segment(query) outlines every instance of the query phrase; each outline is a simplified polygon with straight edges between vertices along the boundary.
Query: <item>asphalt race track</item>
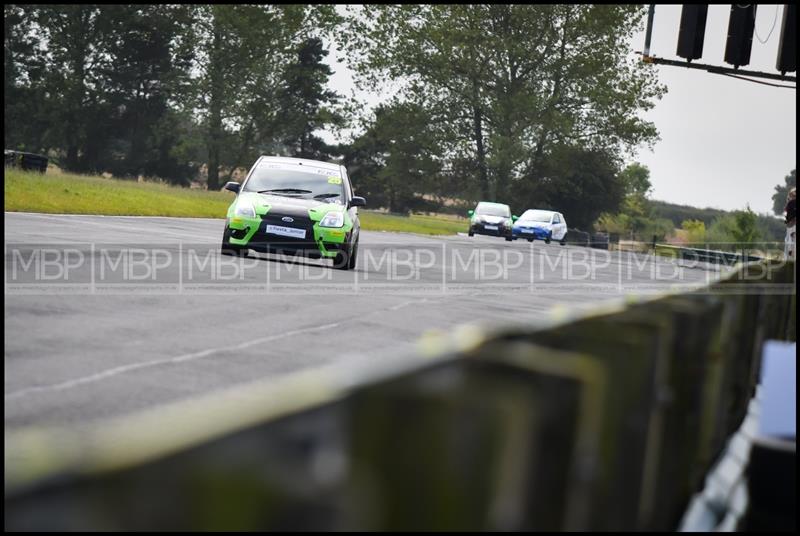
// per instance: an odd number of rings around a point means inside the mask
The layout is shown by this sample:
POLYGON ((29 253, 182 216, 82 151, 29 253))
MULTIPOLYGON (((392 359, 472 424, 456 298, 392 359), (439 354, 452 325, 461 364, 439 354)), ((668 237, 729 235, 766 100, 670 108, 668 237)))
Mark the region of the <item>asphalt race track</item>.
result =
POLYGON ((493 326, 540 323, 557 309, 591 307, 603 301, 693 285, 714 279, 718 273, 703 266, 687 266, 647 255, 604 251, 554 243, 514 241, 482 236, 425 237, 407 234, 362 231, 356 271, 333 270, 327 261, 258 254, 242 259, 218 255, 224 220, 167 218, 85 216, 5 213, 5 429, 31 425, 77 425, 308 368, 362 361, 377 363, 388 354, 411 352, 422 333, 469 323, 493 326))

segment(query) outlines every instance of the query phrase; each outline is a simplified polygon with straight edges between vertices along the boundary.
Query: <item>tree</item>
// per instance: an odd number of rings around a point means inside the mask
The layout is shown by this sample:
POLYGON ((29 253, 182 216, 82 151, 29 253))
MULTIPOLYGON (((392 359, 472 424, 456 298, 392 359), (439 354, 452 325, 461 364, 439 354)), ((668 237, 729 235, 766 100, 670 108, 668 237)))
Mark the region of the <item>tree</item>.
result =
MULTIPOLYGON (((50 153, 63 168, 79 172, 109 171, 118 176, 155 175, 185 185, 197 167, 206 160, 210 187, 218 188, 221 167, 232 171, 243 163, 250 163, 257 154, 278 149, 286 132, 279 128, 280 93, 287 69, 303 44, 330 33, 338 18, 333 6, 277 5, 9 5, 5 6, 5 127, 7 147, 50 153)), ((302 138, 313 141, 313 130, 330 119, 328 108, 322 106, 299 122, 307 125, 302 138)), ((296 125, 295 115, 304 111, 295 107, 284 116, 286 125, 296 125)), ((327 104, 325 93, 318 104, 327 104)), ((316 67, 328 69, 318 61, 316 67)))
POLYGON ((636 161, 625 168, 620 174, 620 178, 625 186, 627 195, 635 195, 641 198, 648 198, 650 194, 652 187, 650 179, 650 169, 636 161))
POLYGON ((340 97, 336 92, 326 89, 326 85, 333 71, 324 61, 329 52, 324 49, 322 40, 316 36, 304 41, 299 48, 296 61, 288 66, 283 78, 283 86, 279 93, 279 124, 284 131, 283 141, 292 155, 303 158, 330 160, 330 150, 322 139, 313 133, 329 125, 343 126, 345 117, 338 106, 340 97))
POLYGON ((257 154, 275 151, 280 145, 282 130, 278 114, 281 105, 280 96, 285 78, 284 67, 292 62, 302 43, 315 36, 329 34, 340 19, 332 5, 222 5, 196 5, 196 44, 198 60, 195 70, 199 72, 197 81, 198 97, 195 107, 205 126, 208 155, 208 189, 218 189, 220 168, 227 165, 230 175, 237 166, 251 162, 257 154))
POLYGON ((740 249, 746 246, 752 246, 763 239, 759 229, 757 216, 747 205, 746 209, 725 214, 715 219, 707 233, 708 242, 714 243, 714 247, 721 249, 740 249))
POLYGON ((377 107, 375 117, 365 132, 348 147, 343 161, 352 176, 359 177, 359 190, 369 196, 371 205, 387 206, 391 212, 404 213, 423 203, 417 194, 432 190, 441 169, 440 151, 436 133, 424 109, 417 105, 406 103, 395 103, 377 107))
POLYGON ((620 212, 616 214, 604 213, 595 225, 597 229, 629 235, 634 239, 650 241, 654 236, 658 239, 663 239, 667 236, 673 234, 675 224, 669 219, 658 216, 649 197, 652 187, 649 177, 651 173, 647 167, 639 163, 634 162, 620 172, 619 177, 625 196, 620 206, 620 212))
POLYGON ((553 151, 539 181, 528 183, 529 188, 524 188, 524 184, 515 190, 514 199, 514 206, 521 209, 532 206, 557 210, 563 214, 571 226, 582 229, 589 229, 602 212, 616 212, 624 198, 625 186, 621 179, 615 161, 606 153, 599 150, 587 150, 574 147, 559 147, 553 151))
POLYGON ((45 71, 45 58, 42 52, 40 34, 34 30, 37 6, 4 4, 4 131, 6 147, 35 152, 42 152, 45 148, 42 133, 48 126, 42 121, 48 115, 41 82, 45 71))
POLYGON ((309 14, 314 10, 301 5, 250 5, 217 4, 195 6, 195 46, 197 50, 197 99, 194 106, 205 126, 205 141, 208 153, 208 189, 218 189, 220 169, 226 163, 231 169, 241 163, 242 159, 252 160, 250 153, 255 145, 272 143, 274 139, 273 131, 283 70, 282 66, 290 62, 298 43, 309 29, 309 14))
POLYGON ((790 174, 784 177, 784 185, 775 185, 775 192, 772 197, 774 214, 778 216, 783 216, 788 193, 790 189, 796 187, 796 170, 791 170, 790 174))
POLYGON ((43 134, 53 145, 63 148, 65 153, 62 166, 69 171, 86 171, 95 168, 91 159, 100 149, 92 151, 87 148, 88 143, 98 144, 107 140, 106 121, 97 121, 110 113, 104 102, 105 76, 112 68, 107 52, 110 41, 114 38, 109 23, 108 11, 99 5, 44 5, 38 7, 34 13, 47 48, 45 72, 42 84, 51 104, 49 121, 51 128, 43 134))
POLYGON ((635 235, 651 235, 654 221, 653 211, 648 197, 652 187, 649 179, 650 171, 646 166, 635 162, 626 167, 619 175, 624 185, 626 192, 626 196, 622 206, 622 213, 628 217, 628 229, 635 235))
POLYGON ((102 167, 118 176, 157 176, 186 185, 193 170, 187 163, 177 161, 177 149, 181 132, 175 125, 181 122, 178 113, 170 104, 190 98, 190 70, 193 56, 187 32, 192 23, 191 10, 185 5, 122 5, 104 7, 109 18, 110 30, 116 37, 107 50, 114 68, 106 73, 106 86, 104 98, 109 102, 112 127, 109 133, 118 154, 107 155, 102 167))
POLYGON ((629 58, 628 39, 639 24, 645 9, 639 6, 518 5, 364 5, 349 18, 349 29, 343 33, 343 44, 362 83, 376 89, 383 86, 387 78, 401 84, 400 96, 425 108, 450 136, 442 141, 447 162, 471 159, 479 186, 485 199, 501 199, 508 196, 518 182, 535 182, 543 178, 547 160, 560 146, 570 146, 617 155, 620 151, 658 139, 654 126, 640 118, 639 112, 650 108, 664 90, 655 82, 655 72, 629 58))
POLYGON ((734 214, 734 220, 735 224, 732 230, 732 238, 740 245, 751 245, 761 239, 757 223, 757 215, 752 211, 748 205, 744 211, 736 211, 734 214))
POLYGON ((691 244, 700 244, 705 240, 706 234, 706 230, 704 222, 697 220, 684 220, 681 225, 682 229, 686 232, 687 241, 691 244))

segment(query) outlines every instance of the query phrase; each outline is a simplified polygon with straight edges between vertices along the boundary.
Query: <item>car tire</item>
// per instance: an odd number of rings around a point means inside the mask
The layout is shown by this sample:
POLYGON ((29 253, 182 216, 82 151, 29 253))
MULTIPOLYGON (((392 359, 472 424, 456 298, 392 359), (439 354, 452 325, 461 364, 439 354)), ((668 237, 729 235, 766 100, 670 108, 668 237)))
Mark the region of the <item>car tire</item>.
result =
POLYGON ((531 243, 535 240, 532 238, 528 238, 527 241, 531 243))
POLYGON ((354 270, 356 266, 357 255, 358 251, 358 242, 357 240, 350 255, 350 257, 348 261, 348 267, 350 270, 354 270))
POLYGON ((566 238, 564 238, 566 237, 562 238, 559 242, 560 245, 562 246, 566 245, 566 238))
POLYGON ((471 229, 470 231, 469 229, 468 234, 469 237, 473 237, 474 235, 474 233, 471 229))
POLYGON ((349 270, 355 267, 355 257, 357 250, 357 241, 352 247, 337 253, 333 260, 333 268, 340 270, 349 270))
POLYGON ((547 236, 544 240, 546 244, 550 244, 551 242, 552 236, 552 232, 547 235, 547 236))
POLYGON ((230 235, 230 229, 226 226, 223 237, 220 253, 223 255, 245 257, 248 255, 248 248, 242 246, 231 244, 229 243, 230 235))
POLYGON ((344 252, 338 252, 332 261, 333 263, 333 268, 341 270, 349 270, 349 262, 347 254, 344 252))
POLYGON ((506 236, 505 239, 506 241, 510 242, 512 241, 512 237, 508 236, 506 236))

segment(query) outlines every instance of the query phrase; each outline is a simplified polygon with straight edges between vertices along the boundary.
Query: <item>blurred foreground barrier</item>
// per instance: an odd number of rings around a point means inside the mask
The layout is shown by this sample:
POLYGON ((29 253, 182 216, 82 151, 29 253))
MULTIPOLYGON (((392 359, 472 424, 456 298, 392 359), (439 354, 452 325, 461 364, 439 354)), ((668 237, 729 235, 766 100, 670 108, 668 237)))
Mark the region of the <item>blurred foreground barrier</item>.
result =
POLYGON ((757 393, 750 401, 747 415, 739 429, 727 442, 724 451, 705 480, 702 490, 694 495, 681 522, 680 530, 690 532, 744 530, 750 532, 775 531, 796 531, 796 343, 765 341, 757 393))
POLYGON ((48 166, 48 159, 46 156, 30 153, 10 150, 7 149, 4 151, 5 155, 5 167, 15 167, 26 170, 38 171, 45 174, 48 166))
POLYGON ((550 320, 546 327, 485 332, 471 327, 421 341, 419 355, 381 361, 380 367, 334 368, 300 374, 275 382, 248 385, 198 401, 182 402, 83 431, 26 430, 5 436, 6 530, 284 530, 674 530, 734 431, 741 425, 758 379, 760 349, 765 339, 794 337, 794 264, 763 262, 741 265, 711 286, 599 308, 590 315, 550 320))

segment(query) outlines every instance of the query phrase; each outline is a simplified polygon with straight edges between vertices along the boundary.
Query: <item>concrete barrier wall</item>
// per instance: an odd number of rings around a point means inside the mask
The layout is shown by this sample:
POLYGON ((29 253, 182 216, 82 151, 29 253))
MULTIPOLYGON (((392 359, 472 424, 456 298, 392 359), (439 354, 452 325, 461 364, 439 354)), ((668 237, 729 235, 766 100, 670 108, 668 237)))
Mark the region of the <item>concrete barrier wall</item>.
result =
POLYGON ((762 262, 743 265, 713 286, 606 307, 591 314, 557 321, 542 329, 514 329, 489 333, 469 329, 421 341, 419 354, 370 371, 331 370, 238 389, 235 397, 219 395, 123 419, 87 433, 29 430, 6 437, 6 530, 224 530, 675 530, 691 497, 745 415, 754 388, 761 345, 766 338, 794 338, 794 264, 762 262))

